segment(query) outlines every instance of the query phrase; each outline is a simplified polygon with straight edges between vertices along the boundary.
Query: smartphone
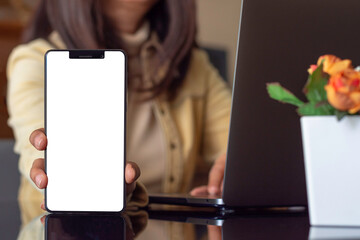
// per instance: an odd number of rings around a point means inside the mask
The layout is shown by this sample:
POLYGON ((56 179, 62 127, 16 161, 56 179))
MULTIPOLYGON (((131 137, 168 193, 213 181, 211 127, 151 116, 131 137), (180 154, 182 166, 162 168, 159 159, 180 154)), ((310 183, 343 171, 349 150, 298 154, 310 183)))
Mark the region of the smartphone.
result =
POLYGON ((48 142, 45 152, 45 170, 48 177, 48 184, 45 190, 45 206, 48 212, 119 212, 123 210, 125 202, 124 185, 124 175, 126 140, 126 56, 121 50, 50 50, 45 55, 45 131, 48 142))

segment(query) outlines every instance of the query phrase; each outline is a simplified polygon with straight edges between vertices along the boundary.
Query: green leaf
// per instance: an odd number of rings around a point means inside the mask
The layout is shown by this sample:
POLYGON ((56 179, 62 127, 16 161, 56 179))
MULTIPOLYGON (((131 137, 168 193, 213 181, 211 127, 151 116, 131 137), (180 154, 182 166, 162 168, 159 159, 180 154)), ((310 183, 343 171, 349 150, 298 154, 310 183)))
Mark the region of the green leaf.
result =
POLYGON ((328 81, 329 77, 329 75, 324 72, 323 71, 323 63, 321 63, 319 67, 310 75, 306 84, 304 88, 304 92, 308 100, 313 103, 316 103, 327 100, 327 97, 326 92, 324 88, 328 81))
POLYGON ((312 116, 329 115, 333 115, 335 110, 329 103, 325 102, 321 103, 310 102, 300 106, 297 110, 298 114, 302 116, 312 116))
POLYGON ((284 88, 278 83, 268 83, 267 86, 267 90, 270 97, 278 101, 285 103, 291 104, 296 106, 299 107, 305 104, 293 94, 291 92, 284 88))
POLYGON ((339 121, 344 117, 349 114, 347 113, 349 112, 344 111, 341 111, 336 109, 335 111, 335 115, 336 115, 338 121, 339 121))

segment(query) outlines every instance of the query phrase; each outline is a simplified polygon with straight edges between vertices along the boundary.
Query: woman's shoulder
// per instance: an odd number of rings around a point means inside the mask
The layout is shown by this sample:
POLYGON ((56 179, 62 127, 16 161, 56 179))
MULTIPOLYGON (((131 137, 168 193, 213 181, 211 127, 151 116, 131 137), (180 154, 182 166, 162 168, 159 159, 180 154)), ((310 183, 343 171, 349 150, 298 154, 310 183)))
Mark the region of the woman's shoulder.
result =
POLYGON ((214 80, 217 81, 223 81, 217 69, 213 65, 210 61, 208 54, 203 50, 198 48, 194 48, 192 52, 192 55, 188 71, 186 78, 187 82, 191 82, 191 84, 195 85, 199 85, 203 86, 208 84, 209 82, 214 80))
POLYGON ((54 47, 47 40, 40 38, 38 38, 27 43, 18 45, 18 46, 14 48, 10 54, 8 59, 7 70, 7 71, 9 75, 12 71, 12 70, 17 63, 22 60, 34 61, 38 61, 39 63, 43 64, 44 59, 44 55, 49 49, 53 49, 54 47))
POLYGON ((192 51, 192 55, 189 68, 189 71, 193 71, 200 67, 202 71, 196 71, 197 73, 202 74, 207 73, 203 71, 205 70, 206 71, 213 70, 215 69, 211 63, 208 55, 205 51, 199 48, 194 48, 192 51))
POLYGON ((182 86, 179 90, 177 98, 178 100, 185 97, 189 96, 198 97, 203 97, 212 85, 219 83, 223 83, 224 81, 219 74, 218 70, 212 65, 206 52, 198 48, 193 49, 191 58, 187 73, 182 86))

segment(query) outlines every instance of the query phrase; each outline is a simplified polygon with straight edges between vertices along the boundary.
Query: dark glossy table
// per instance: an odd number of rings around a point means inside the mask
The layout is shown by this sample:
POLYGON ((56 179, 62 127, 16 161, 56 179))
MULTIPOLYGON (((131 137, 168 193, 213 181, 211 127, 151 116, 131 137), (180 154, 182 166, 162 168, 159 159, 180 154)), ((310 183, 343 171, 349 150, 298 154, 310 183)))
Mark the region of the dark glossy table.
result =
POLYGON ((145 210, 128 212, 124 214, 52 214, 36 216, 22 227, 18 203, 13 201, 0 201, 0 239, 29 239, 33 240, 42 239, 54 240, 61 239, 176 239, 207 239, 214 240, 223 239, 227 240, 234 239, 360 239, 360 228, 340 228, 310 227, 306 211, 287 211, 282 209, 274 210, 257 210, 251 209, 239 211, 235 214, 221 215, 210 209, 205 210, 190 208, 185 209, 152 207, 145 210))

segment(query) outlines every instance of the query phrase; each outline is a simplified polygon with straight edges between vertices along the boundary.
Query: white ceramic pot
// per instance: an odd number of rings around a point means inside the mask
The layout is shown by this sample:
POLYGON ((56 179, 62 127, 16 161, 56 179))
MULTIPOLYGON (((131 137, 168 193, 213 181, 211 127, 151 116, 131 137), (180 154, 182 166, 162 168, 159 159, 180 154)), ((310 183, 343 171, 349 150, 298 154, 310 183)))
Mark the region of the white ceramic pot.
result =
POLYGON ((360 116, 347 116, 340 121, 337 120, 335 116, 311 116, 311 117, 301 117, 301 124, 306 175, 307 189, 310 219, 311 225, 326 226, 360 226, 360 116))

